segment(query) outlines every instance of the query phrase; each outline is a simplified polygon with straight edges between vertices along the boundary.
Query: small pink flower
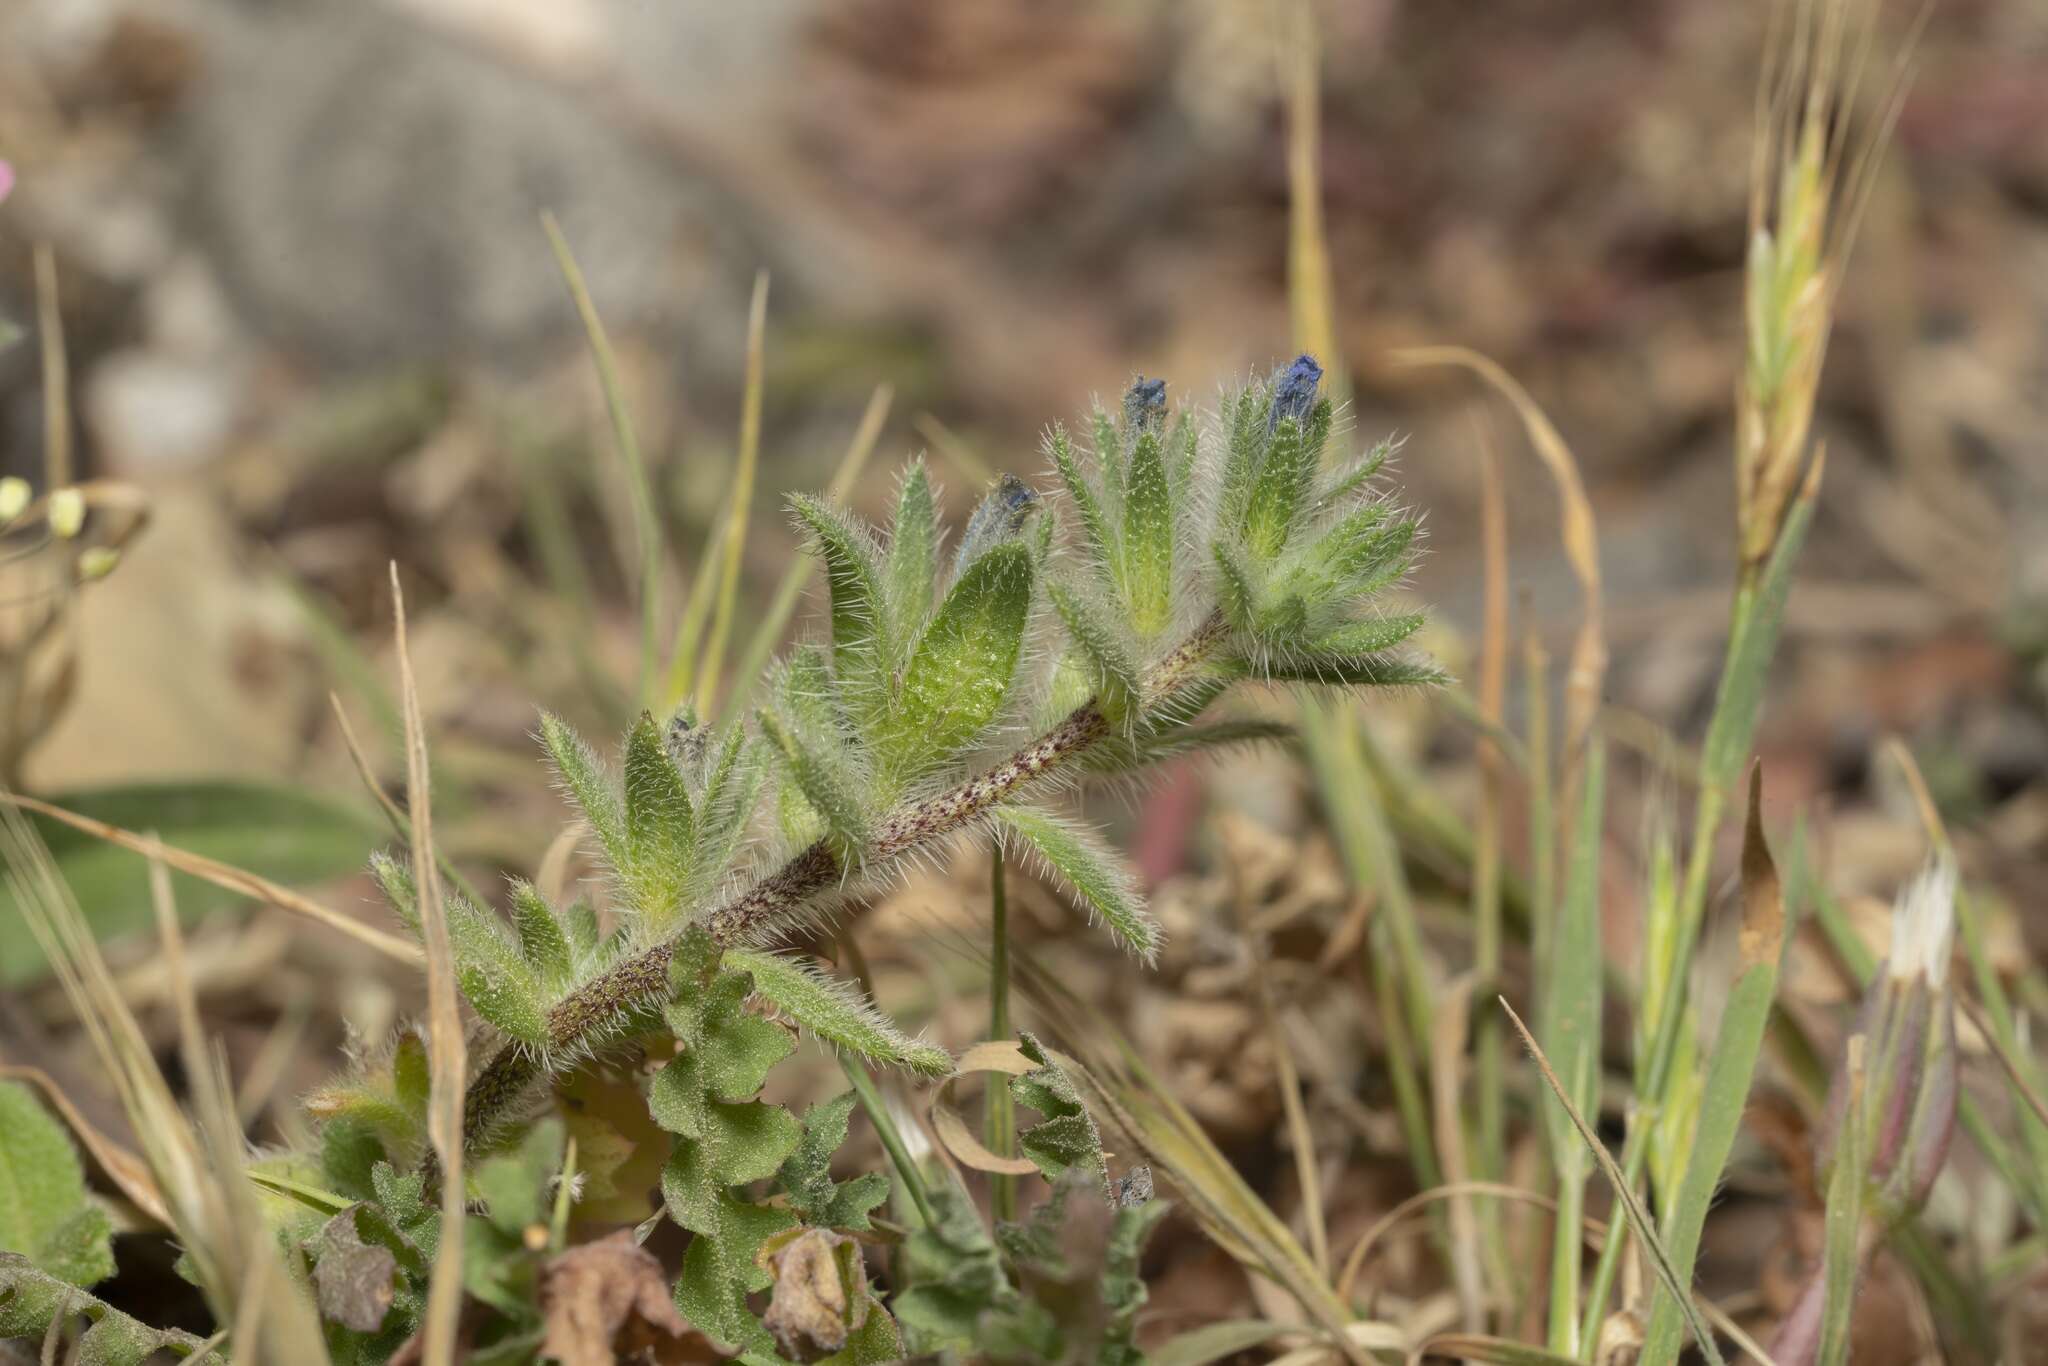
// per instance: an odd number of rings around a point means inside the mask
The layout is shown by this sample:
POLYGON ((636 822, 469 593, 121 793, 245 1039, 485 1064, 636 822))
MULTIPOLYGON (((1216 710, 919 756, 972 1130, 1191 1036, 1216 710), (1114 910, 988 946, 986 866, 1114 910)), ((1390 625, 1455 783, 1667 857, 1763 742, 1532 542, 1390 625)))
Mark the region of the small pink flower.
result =
POLYGON ((4 159, 0 159, 0 202, 4 202, 8 197, 15 183, 15 174, 11 164, 4 159))

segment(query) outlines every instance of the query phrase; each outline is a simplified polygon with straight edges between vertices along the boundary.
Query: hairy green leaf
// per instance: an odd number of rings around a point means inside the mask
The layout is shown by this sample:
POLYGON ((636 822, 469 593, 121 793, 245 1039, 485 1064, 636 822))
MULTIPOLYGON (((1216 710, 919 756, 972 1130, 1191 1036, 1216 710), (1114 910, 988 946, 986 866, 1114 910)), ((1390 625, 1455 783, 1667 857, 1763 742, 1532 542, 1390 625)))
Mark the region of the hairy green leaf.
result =
POLYGON ((542 712, 540 736, 560 780, 596 836, 609 864, 620 871, 632 864, 623 802, 591 749, 564 721, 550 713, 542 712))
POLYGON ((1092 1174, 1106 1198, 1112 1193, 1099 1133, 1071 1079, 1030 1032, 1019 1031, 1019 1050, 1037 1066, 1033 1071, 1011 1078, 1008 1085, 1015 1102, 1040 1112, 1041 1123, 1022 1130, 1018 1137, 1019 1149, 1050 1180, 1073 1168, 1092 1174))
POLYGON ((886 722, 881 744, 894 769, 907 775, 942 765, 975 741, 999 715, 1014 680, 1032 597, 1032 564, 1028 548, 1015 543, 998 545, 971 563, 949 593, 925 631, 907 667, 898 704, 886 722))
POLYGON ((1170 624, 1173 589, 1175 525, 1164 452, 1158 433, 1148 430, 1140 434, 1133 448, 1123 507, 1122 578, 1130 626, 1142 641, 1155 638, 1170 624))
POLYGON ((1109 571, 1119 558, 1117 539, 1109 524, 1099 496, 1080 467, 1078 457, 1064 428, 1056 424, 1048 442, 1057 473, 1080 515, 1082 528, 1092 562, 1101 570, 1109 571))
POLYGON ((831 738, 808 734, 771 711, 763 710, 758 716, 760 727, 782 761, 782 768, 794 787, 844 852, 856 855, 868 841, 871 821, 864 797, 866 784, 842 746, 831 738))
POLYGON ((906 1068, 921 1075, 942 1076, 952 1069, 952 1059, 943 1049, 907 1038, 849 983, 829 976, 811 965, 771 952, 728 949, 724 960, 734 968, 752 975, 754 993, 824 1042, 854 1052, 870 1062, 906 1068))
POLYGON ((858 1097, 852 1090, 810 1107, 803 1119, 803 1138, 777 1174, 791 1206, 811 1227, 862 1230, 870 1228, 870 1212, 889 1198, 889 1178, 878 1172, 867 1172, 847 1182, 834 1182, 830 1170, 833 1156, 846 1140, 850 1113, 858 1097))
POLYGON ((629 861, 616 869, 627 885, 633 910, 658 929, 672 923, 679 912, 679 902, 688 883, 694 846, 694 813, 683 779, 659 726, 643 711, 626 738, 624 770, 624 799, 629 861))
POLYGON ((1124 947, 1149 962, 1156 956, 1162 937, 1159 926, 1145 908, 1129 871, 1095 831, 1038 807, 1005 803, 992 814, 1002 830, 1015 834, 1055 874, 1124 947))
POLYGON ((885 573, 892 638, 910 640, 933 605, 938 542, 937 513, 933 488, 923 460, 915 461, 903 477, 891 529, 885 573))
POLYGON ((1301 424, 1289 416, 1278 423, 1252 488, 1245 519, 1245 544, 1256 558, 1271 561, 1286 547, 1306 509, 1316 469, 1317 452, 1301 424))
POLYGON ((842 679, 864 678, 880 654, 881 632, 886 628, 883 613, 883 572, 880 554, 868 530, 817 498, 799 495, 791 499, 794 513, 811 538, 811 549, 824 563, 830 595, 831 638, 834 664, 842 679))
POLYGON ((535 975, 551 994, 559 993, 573 983, 575 956, 568 935, 554 910, 531 883, 521 879, 513 882, 510 891, 512 919, 522 956, 535 975))
POLYGON ((139 1366, 159 1351, 168 1351, 181 1358, 193 1355, 201 1341, 181 1331, 152 1329, 65 1281, 37 1269, 26 1256, 0 1250, 0 1339, 25 1338, 41 1343, 53 1322, 73 1316, 84 1317, 90 1325, 64 1359, 80 1366, 139 1366))
POLYGON ((79 1159, 66 1130, 42 1106, 25 1084, 0 1080, 0 1249, 24 1254, 42 1270, 70 1284, 85 1288, 114 1274, 110 1222, 104 1210, 89 1200, 79 1159))
POLYGON ((551 1001, 535 969, 527 961, 502 919, 476 907, 456 895, 446 899, 447 924, 455 959, 457 984, 480 1016, 512 1038, 536 1047, 547 1039, 546 1015, 551 1001))
POLYGON ((1048 580, 1047 591, 1066 631, 1093 673, 1097 700, 1113 725, 1127 724, 1135 715, 1140 696, 1138 672, 1126 643, 1102 610, 1075 589, 1057 580, 1048 580))
POLYGON ((953 572, 956 581, 990 551, 1015 539, 1031 516, 1040 506, 1039 496, 1030 486, 1012 474, 1005 473, 978 505, 971 517, 955 554, 953 572))
POLYGON ((1381 653, 1405 641, 1425 624, 1427 618, 1420 612, 1396 616, 1347 622, 1323 634, 1308 646, 1310 652, 1324 655, 1355 656, 1381 653))

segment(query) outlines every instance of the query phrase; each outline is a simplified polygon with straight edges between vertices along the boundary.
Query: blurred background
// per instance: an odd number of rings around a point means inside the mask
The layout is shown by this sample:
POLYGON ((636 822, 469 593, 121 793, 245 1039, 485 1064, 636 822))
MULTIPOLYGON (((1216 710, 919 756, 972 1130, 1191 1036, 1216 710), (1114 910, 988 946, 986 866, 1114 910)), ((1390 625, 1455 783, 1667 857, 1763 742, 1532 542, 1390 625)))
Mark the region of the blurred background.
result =
MULTIPOLYGON (((0 0, 0 152, 18 179, 0 214, 0 314, 25 332, 0 354, 0 465, 45 490, 57 430, 72 477, 134 485, 148 516, 136 530, 96 503, 85 541, 125 538, 113 572, 73 593, 21 549, 5 618, 5 755, 16 786, 291 882, 344 878, 385 834, 335 711, 348 716, 373 774, 401 785, 387 562, 400 564, 437 768, 436 824, 460 863, 531 871, 561 824, 528 735, 543 704, 604 735, 629 714, 639 630, 633 506, 583 332, 539 218, 554 213, 611 335, 669 547, 665 601, 679 614, 733 497, 751 291, 768 274, 762 427, 732 664, 796 551, 779 496, 828 483, 883 386, 875 453, 848 500, 875 513, 907 454, 930 451, 957 520, 993 471, 1043 472, 1042 430, 1150 374, 1193 403, 1290 357, 1287 8, 1256 0, 922 4, 912 0, 0 0), (60 319, 67 378, 53 389, 42 309, 60 319)), ((1318 5, 1322 208, 1351 441, 1405 436, 1394 479, 1431 537, 1412 593, 1441 614, 1431 647, 1466 673, 1480 606, 1479 449, 1505 463, 1515 622, 1563 657, 1580 605, 1558 538, 1558 496, 1507 410, 1461 371, 1400 366, 1397 347, 1457 342, 1498 359, 1548 412, 1579 460, 1598 523, 1614 660, 1605 697, 1610 734, 1654 756, 1682 756, 1711 707, 1735 559, 1731 456, 1754 95, 1766 6, 1710 0, 1499 0, 1483 6, 1346 0, 1318 5)), ((1873 749, 1900 734, 1991 877, 2024 889, 2048 870, 2048 6, 2031 0, 1939 0, 1928 17, 1892 148, 1868 202, 1817 418, 1828 475, 1761 733, 1774 813, 1821 812, 1842 890, 1888 894, 1920 854, 1873 749)), ((373 1036, 415 1000, 344 941, 263 919, 211 944, 204 979, 255 1101, 309 1086, 347 1024, 373 1036)), ((1237 968, 1189 981, 1218 950, 1194 931, 1150 1030, 1203 1119, 1257 1147, 1276 1106, 1237 968)), ((1234 790, 1263 825, 1190 824, 1204 798, 1176 781, 1122 817, 1155 883, 1198 867, 1226 835, 1249 881, 1294 878, 1334 904, 1345 896, 1326 844, 1304 862, 1298 784, 1267 765, 1234 790)), ((1473 789, 1470 740, 1414 699, 1373 711, 1390 749, 1433 773, 1454 805, 1473 789)), ((147 924, 139 860, 46 828, 94 916, 147 924)), ((4 1012, 9 1048, 35 1056, 55 995, 4 1012)), ((914 917, 978 934, 972 896, 929 894, 914 917)), ((1649 763, 1619 775, 1622 814, 1671 784, 1649 763)), ((2000 919, 2001 952, 2048 945, 2048 925, 2000 919)), ((9 929, 0 979, 32 978, 36 955, 9 929)), ((328 899, 376 916, 360 879, 328 899)), ((1891 78, 1880 62, 1864 85, 1873 118, 1891 78)), ((1618 872, 1617 938, 1639 878, 1618 872)), ((1916 7, 1890 5, 1891 53, 1916 7)))

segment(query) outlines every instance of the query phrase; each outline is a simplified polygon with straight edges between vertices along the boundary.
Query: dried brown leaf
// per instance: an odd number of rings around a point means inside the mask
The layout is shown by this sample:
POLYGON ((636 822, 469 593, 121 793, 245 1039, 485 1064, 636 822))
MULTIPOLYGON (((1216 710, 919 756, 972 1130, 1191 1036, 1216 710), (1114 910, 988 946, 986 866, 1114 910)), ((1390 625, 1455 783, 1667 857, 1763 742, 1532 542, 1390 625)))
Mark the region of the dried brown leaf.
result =
POLYGON ((671 1366, 722 1359, 712 1342, 690 1326, 674 1305, 660 1261, 635 1243, 630 1230, 622 1230, 604 1239, 572 1247, 547 1262, 540 1276, 540 1300, 545 1332, 539 1353, 568 1366, 612 1366, 619 1361, 671 1366))
POLYGON ((356 1227, 356 1209, 349 1209, 328 1222, 322 1232, 322 1249, 313 1271, 321 1317, 357 1332, 372 1333, 380 1330, 394 1299, 397 1258, 387 1248, 363 1242, 356 1227))
POLYGON ((775 1279, 773 1299, 762 1321, 787 1352, 801 1357, 812 1351, 835 1352, 845 1346, 850 1331, 849 1304, 857 1303, 865 1309, 865 1296, 850 1288, 840 1266, 840 1248, 850 1245, 853 1258, 859 1258, 858 1246, 846 1236, 824 1229, 806 1228, 777 1245, 764 1249, 764 1261, 775 1279))

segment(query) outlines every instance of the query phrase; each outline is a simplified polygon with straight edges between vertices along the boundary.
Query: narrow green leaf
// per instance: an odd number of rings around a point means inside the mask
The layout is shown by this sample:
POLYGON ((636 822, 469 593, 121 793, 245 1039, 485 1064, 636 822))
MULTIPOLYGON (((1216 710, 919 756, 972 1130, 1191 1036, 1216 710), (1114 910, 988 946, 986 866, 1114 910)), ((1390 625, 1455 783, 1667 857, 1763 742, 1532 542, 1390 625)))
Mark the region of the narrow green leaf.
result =
POLYGON ((780 757, 783 770, 808 806, 846 853, 855 854, 867 844, 872 822, 862 796, 864 785, 845 752, 828 737, 808 735, 773 712, 765 710, 758 715, 760 727, 780 757))
POLYGON ((1327 511, 1353 496, 1382 469, 1396 446, 1394 441, 1383 438, 1363 457, 1355 461, 1333 478, 1317 497, 1316 506, 1318 511, 1327 511))
POLYGON ((1255 558, 1271 561, 1286 547, 1306 509, 1309 491, 1315 474, 1315 453, 1301 424, 1290 417, 1282 419, 1275 430, 1251 490, 1245 524, 1245 543, 1255 558))
MULTIPOLYGON (((1862 1255, 1863 1198, 1868 1158, 1861 1150, 1863 1125, 1850 1121, 1840 1127, 1834 1164, 1827 1186, 1824 1228, 1823 1271, 1824 1296, 1815 1366, 1844 1366, 1849 1358, 1853 1311, 1862 1255)), ((1862 1107, 1865 1083, 1863 1046, 1868 1040, 1860 1035, 1852 1037, 1847 1065, 1849 1082, 1847 1112, 1853 1115, 1862 1107)))
POLYGON ((571 984, 574 972, 574 954, 566 931, 552 908, 531 883, 521 879, 513 882, 510 893, 513 925, 518 938, 522 955, 537 977, 553 991, 558 991, 571 984))
POLYGON ((566 723, 551 713, 542 712, 540 736, 560 780, 598 840, 608 863, 615 869, 622 870, 631 865, 631 849, 627 835, 623 801, 591 749, 566 723))
POLYGON ((1217 568, 1219 605, 1231 627, 1241 633, 1253 633, 1258 621, 1258 597, 1248 569, 1225 542, 1219 541, 1213 545, 1213 554, 1217 568))
POLYGON ((886 722, 880 745, 894 770, 905 777, 939 766, 973 743, 1002 710, 1015 676, 1031 602, 1033 569, 1029 550, 1021 544, 1000 544, 971 563, 950 591, 921 638, 907 668, 898 704, 886 722))
POLYGON ((448 927, 455 959, 457 984, 480 1016, 512 1038, 537 1047, 547 1039, 546 1015, 550 999, 535 969, 528 962, 503 921, 494 914, 475 907, 462 898, 451 896, 446 901, 448 927))
POLYGON ((1365 619, 1346 623, 1322 635, 1309 646, 1311 653, 1344 656, 1374 655, 1390 649, 1406 640, 1425 624, 1427 618, 1421 612, 1390 617, 1365 619))
POLYGON ((1260 666, 1239 657, 1222 661, 1219 666, 1239 678, 1259 678, 1271 682, 1287 682, 1326 687, 1435 687, 1447 682, 1447 675, 1433 662, 1392 655, 1331 656, 1305 653, 1277 657, 1260 666))
MULTIPOLYGON (((1600 854, 1604 823, 1604 750, 1597 739, 1590 741, 1585 755, 1581 805, 1577 817, 1548 980, 1542 984, 1541 1013, 1547 1050, 1568 1094, 1570 1106, 1590 1114, 1598 1101, 1603 964, 1600 916, 1600 854)), ((1579 1354, 1579 1293, 1583 1260, 1580 1226, 1590 1159, 1563 1102, 1545 1096, 1544 1106, 1553 1164, 1558 1174, 1559 1205, 1551 1275, 1550 1350, 1567 1355, 1579 1354)))
POLYGON ((1163 938, 1160 928, 1145 908, 1129 871, 1096 832, 1038 807, 1005 803, 992 813, 1000 828, 1016 835, 1098 920, 1105 924, 1119 943, 1148 963, 1155 958, 1163 938))
POLYGON ((1078 457, 1064 428, 1056 425, 1047 443, 1057 473, 1080 515, 1083 531, 1092 560, 1098 568, 1110 572, 1120 557, 1115 534, 1108 522, 1099 496, 1080 467, 1078 457))
MULTIPOLYGON (((1743 891, 1742 968, 1727 1001, 1708 1069, 1695 1132, 1675 1202, 1661 1229, 1674 1272, 1682 1283, 1690 1285, 1705 1217, 1721 1178, 1743 1114, 1775 993, 1784 928, 1784 908, 1777 873, 1763 836, 1760 814, 1760 780, 1753 774, 1743 853, 1743 891)), ((1640 1362, 1647 1366, 1669 1366, 1679 1358, 1685 1325, 1680 1305, 1660 1286, 1645 1335, 1640 1362)))
POLYGON ((1810 522, 1813 499, 1802 495, 1793 501, 1778 540, 1753 597, 1736 605, 1734 630, 1702 753, 1702 781, 1719 792, 1732 786, 1748 754, 1759 714, 1769 665, 1774 656, 1795 566, 1810 522))
POLYGON ((906 1037, 848 982, 828 976, 812 965, 773 953, 728 948, 724 959, 734 968, 752 975, 754 993, 824 1042, 848 1050, 876 1064, 903 1067, 925 1076, 943 1076, 951 1070, 953 1060, 944 1050, 906 1037))
POLYGON ((1140 694, 1138 673, 1129 648, 1105 613, 1077 590, 1057 580, 1048 580, 1047 592, 1068 634, 1094 675, 1095 692, 1103 711, 1113 724, 1123 725, 1135 716, 1140 694))
POLYGON ((871 667, 881 653, 881 633, 884 629, 881 557, 868 530, 818 499, 800 494, 791 499, 792 510, 810 537, 810 550, 823 561, 830 593, 833 662, 843 677, 852 677, 871 667))
POLYGON ((110 1221, 104 1211, 89 1200, 79 1159, 65 1128, 43 1108, 25 1084, 0 1080, 0 1250, 23 1253, 42 1270, 70 1284, 85 1288, 114 1274, 110 1221))
POLYGON ((1173 509, 1162 444, 1155 430, 1142 432, 1134 445, 1124 497, 1121 557, 1123 587, 1131 626, 1142 641, 1156 638, 1171 622, 1175 533, 1173 509))
POLYGON ((657 929, 672 923, 680 910, 679 901, 689 881, 694 840, 694 813, 682 777, 659 728, 648 713, 643 712, 627 736, 624 770, 624 806, 630 861, 618 870, 628 886, 633 910, 657 929))
POLYGON ((886 580, 892 638, 910 640, 933 606, 938 542, 936 502, 925 463, 920 459, 904 475, 892 524, 886 571, 886 580))

